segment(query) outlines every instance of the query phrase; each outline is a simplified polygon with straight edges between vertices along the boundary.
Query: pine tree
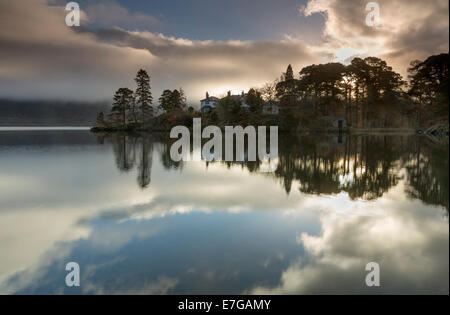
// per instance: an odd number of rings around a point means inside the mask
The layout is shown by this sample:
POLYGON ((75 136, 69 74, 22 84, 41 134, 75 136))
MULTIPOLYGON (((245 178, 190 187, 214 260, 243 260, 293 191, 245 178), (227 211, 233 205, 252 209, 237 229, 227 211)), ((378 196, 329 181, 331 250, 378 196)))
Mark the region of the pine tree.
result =
POLYGON ((246 98, 246 102, 249 107, 249 109, 252 113, 259 114, 262 112, 262 108, 263 102, 261 95, 261 93, 252 88, 252 89, 249 90, 246 98))
POLYGON ((133 93, 130 105, 130 116, 132 116, 128 119, 131 120, 135 123, 139 122, 138 121, 139 111, 138 105, 136 101, 136 97, 135 93, 133 93))
POLYGON ((187 99, 184 91, 181 86, 179 90, 180 96, 180 107, 182 110, 186 110, 187 106, 187 99))
POLYGON ((289 64, 285 74, 285 81, 293 80, 294 79, 294 75, 293 70, 291 65, 289 64))
POLYGON ((142 121, 144 122, 153 115, 152 101, 153 101, 150 84, 150 78, 148 74, 144 69, 140 69, 137 74, 135 81, 137 85, 136 93, 136 103, 139 108, 141 113, 142 121))
POLYGON ((181 93, 177 90, 176 89, 172 91, 171 100, 171 104, 173 109, 181 109, 182 105, 182 98, 181 93))
POLYGON ((133 101, 133 91, 127 88, 121 88, 116 91, 114 98, 113 106, 111 111, 114 117, 117 121, 123 123, 121 124, 126 125, 127 121, 127 112, 130 108, 133 101))
POLYGON ((101 112, 99 113, 98 113, 96 121, 97 125, 97 126, 101 127, 105 125, 104 114, 105 113, 101 112))
POLYGON ((170 90, 164 90, 160 98, 159 99, 159 107, 167 112, 171 111, 172 109, 172 91, 170 90))

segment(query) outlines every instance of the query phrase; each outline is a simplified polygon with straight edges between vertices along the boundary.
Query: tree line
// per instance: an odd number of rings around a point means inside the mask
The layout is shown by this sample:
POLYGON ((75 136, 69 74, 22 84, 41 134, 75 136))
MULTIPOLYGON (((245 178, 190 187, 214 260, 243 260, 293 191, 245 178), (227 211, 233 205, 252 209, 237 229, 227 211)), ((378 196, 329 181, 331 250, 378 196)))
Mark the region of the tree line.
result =
POLYGON ((269 95, 275 95, 286 118, 295 117, 301 122, 312 121, 322 116, 338 115, 346 118, 349 125, 356 127, 398 127, 404 125, 422 127, 424 123, 448 116, 448 53, 429 57, 424 61, 414 61, 408 70, 410 80, 409 84, 383 60, 376 57, 354 58, 348 66, 340 63, 331 63, 307 66, 302 69, 295 78, 291 64, 278 82, 266 88, 270 90, 269 95), (426 120, 422 119, 424 110, 429 114, 426 120), (416 114, 416 119, 410 119, 416 114))
MULTIPOLYGON (((314 64, 303 68, 296 75, 290 64, 280 78, 259 88, 252 88, 246 93, 239 96, 229 94, 221 99, 216 109, 202 116, 207 123, 223 126, 231 124, 249 125, 260 124, 277 124, 284 130, 294 131, 300 128, 309 129, 326 129, 333 117, 345 117, 348 126, 356 128, 385 128, 396 127, 421 128, 441 120, 448 120, 448 70, 449 54, 432 55, 424 61, 414 60, 408 70, 409 83, 385 61, 376 57, 354 58, 348 66, 341 63, 314 64), (279 107, 279 115, 267 115, 262 109, 266 105, 279 107), (243 98, 248 106, 244 108, 242 104, 243 98)), ((202 115, 192 107, 188 107, 183 89, 165 90, 158 100, 160 104, 157 108, 161 115, 155 115, 150 84, 150 77, 146 71, 141 69, 137 74, 135 80, 137 87, 135 91, 128 88, 121 88, 116 91, 111 112, 106 119, 100 112, 96 124, 101 127, 141 127, 152 130, 158 129, 166 130, 177 124, 191 125, 193 117, 202 115)))
MULTIPOLYGON (((97 127, 104 127, 126 129, 131 129, 151 123, 155 116, 155 110, 153 106, 153 98, 150 83, 150 77, 146 70, 140 69, 135 77, 136 87, 134 91, 126 87, 119 88, 115 93, 113 97, 113 102, 110 113, 105 117, 104 113, 100 112, 97 117, 97 127)), ((159 100, 158 110, 170 113, 181 111, 192 110, 187 108, 185 94, 182 88, 178 90, 164 90, 159 100)))

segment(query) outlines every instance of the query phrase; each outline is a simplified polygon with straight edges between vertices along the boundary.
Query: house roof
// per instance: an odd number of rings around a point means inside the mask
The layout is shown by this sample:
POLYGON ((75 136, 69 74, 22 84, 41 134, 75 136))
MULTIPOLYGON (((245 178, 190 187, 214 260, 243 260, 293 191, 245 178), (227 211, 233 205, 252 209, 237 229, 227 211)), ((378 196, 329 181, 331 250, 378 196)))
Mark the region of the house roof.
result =
MULTIPOLYGON (((216 97, 212 96, 211 97, 210 95, 209 100, 211 100, 214 101, 219 101, 220 99, 216 97)), ((206 101, 208 100, 207 98, 203 99, 202 98, 201 102, 206 101)))

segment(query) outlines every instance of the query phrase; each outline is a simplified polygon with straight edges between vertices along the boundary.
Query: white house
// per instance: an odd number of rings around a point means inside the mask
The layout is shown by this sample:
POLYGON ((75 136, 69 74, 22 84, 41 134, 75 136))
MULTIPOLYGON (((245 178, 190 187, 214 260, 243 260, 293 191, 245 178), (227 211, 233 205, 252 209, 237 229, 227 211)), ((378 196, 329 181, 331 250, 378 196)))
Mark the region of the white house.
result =
POLYGON ((206 94, 206 98, 200 101, 201 103, 201 110, 202 114, 204 114, 216 108, 220 100, 219 98, 213 96, 209 96, 208 91, 206 94))
MULTIPOLYGON (((219 103, 221 99, 218 98, 213 96, 209 96, 208 91, 206 94, 206 98, 200 101, 201 103, 201 110, 202 114, 204 114, 216 108, 219 103)), ((242 93, 241 95, 233 95, 229 92, 227 96, 227 97, 231 97, 233 99, 241 102, 241 106, 246 109, 248 110, 249 107, 247 103, 246 105, 246 100, 247 94, 242 93)))
MULTIPOLYGON (((210 96, 206 92, 206 98, 200 101, 201 103, 201 110, 202 114, 207 113, 217 107, 221 99, 217 98, 218 97, 210 96)), ((267 102, 263 104, 263 113, 267 115, 279 115, 279 107, 276 103, 272 102, 267 102)), ((243 92, 241 95, 233 95, 229 92, 227 96, 231 98, 236 101, 238 101, 241 103, 241 107, 249 111, 249 106, 246 102, 247 94, 243 92)))
POLYGON ((265 102, 263 105, 263 114, 270 115, 278 115, 279 113, 279 107, 276 103, 270 102, 265 102))

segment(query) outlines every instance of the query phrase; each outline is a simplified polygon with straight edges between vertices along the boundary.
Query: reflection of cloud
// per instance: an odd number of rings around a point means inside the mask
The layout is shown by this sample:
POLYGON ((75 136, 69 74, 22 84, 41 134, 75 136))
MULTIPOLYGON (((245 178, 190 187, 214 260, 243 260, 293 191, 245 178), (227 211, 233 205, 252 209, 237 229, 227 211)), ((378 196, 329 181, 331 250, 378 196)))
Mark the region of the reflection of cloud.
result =
POLYGON ((11 292, 38 277, 35 271, 44 266, 56 255, 68 257, 72 242, 81 239, 87 240, 100 252, 118 250, 132 240, 151 236, 160 231, 161 226, 126 226, 126 220, 142 220, 195 211, 208 213, 219 210, 232 212, 243 211, 269 211, 299 208, 303 197, 299 194, 287 199, 283 189, 269 177, 260 175, 252 176, 244 169, 233 167, 229 170, 224 165, 213 164, 206 171, 204 162, 189 163, 182 173, 165 169, 156 157, 160 154, 161 146, 155 145, 152 170, 152 186, 147 190, 138 189, 135 180, 136 175, 122 176, 115 168, 112 154, 101 147, 84 147, 82 151, 67 148, 30 150, 27 154, 19 154, 13 149, 0 154, 0 172, 8 184, 0 193, 0 247, 2 252, 0 266, 0 292, 11 292), (118 221, 121 229, 112 229, 94 223, 97 218, 118 221), (1 284, 20 272, 22 280, 14 282, 14 287, 5 288, 1 284), (60 242, 65 244, 64 250, 55 250, 60 242), (260 198, 262 192, 268 200, 260 198))
MULTIPOLYGON (((197 212, 210 213, 224 211, 244 216, 243 212, 258 211, 258 217, 264 217, 264 212, 281 213, 284 222, 316 222, 315 217, 321 215, 322 235, 317 237, 311 236, 317 228, 308 229, 309 233, 298 233, 298 241, 309 255, 285 270, 280 287, 260 287, 254 292, 323 292, 322 284, 332 282, 329 289, 352 288, 363 283, 365 263, 374 260, 382 264, 383 279, 405 279, 405 273, 411 271, 415 274, 410 279, 412 290, 418 288, 425 277, 429 277, 429 283, 437 283, 437 273, 448 273, 448 252, 442 246, 448 244, 448 225, 440 220, 440 211, 406 199, 402 182, 374 202, 352 201, 345 192, 332 197, 303 195, 297 192, 288 196, 276 180, 266 174, 251 174, 244 168, 233 166, 228 170, 224 164, 214 163, 206 168, 204 162, 187 162, 182 172, 165 169, 158 157, 163 149, 162 145, 154 144, 152 171, 152 185, 146 190, 139 189, 135 181, 136 169, 127 174, 120 174, 115 167, 113 154, 101 147, 84 147, 82 151, 67 148, 30 150, 21 155, 13 148, 0 154, 0 172, 3 178, 10 180, 6 190, 0 190, 0 247, 2 251, 0 267, 0 293, 10 293, 33 284, 35 279, 40 278, 42 269, 57 260, 65 261, 71 257, 72 251, 79 243, 83 243, 100 255, 112 255, 136 240, 140 241, 155 236, 168 227, 157 220, 148 219, 197 212), (355 275, 355 269, 362 272, 355 275)), ((143 286, 129 288, 129 292, 144 292, 158 288, 168 288, 173 281, 160 281, 159 285, 153 285, 154 278, 143 286)), ((283 256, 267 255, 253 264, 270 269, 275 268, 283 256)), ((86 288, 92 293, 107 289, 93 286, 86 288)), ((284 228, 283 224, 277 224, 262 229, 284 228)), ((91 269, 93 275, 103 267, 94 265, 91 269)), ((298 183, 294 182, 293 191, 298 190, 298 183)), ((194 269, 199 272, 215 269, 194 269)), ((279 249, 269 248, 270 254, 279 249)))
POLYGON ((96 248, 97 252, 113 252, 123 247, 133 240, 140 239, 145 239, 157 234, 163 228, 160 226, 136 225, 128 225, 124 222, 118 224, 118 226, 104 225, 106 226, 95 227, 89 236, 89 241, 90 245, 96 248))
POLYGON ((375 202, 383 213, 382 216, 371 217, 363 216, 340 217, 333 215, 333 211, 321 216, 322 228, 322 235, 314 236, 304 233, 296 239, 307 252, 306 257, 298 260, 283 272, 278 287, 256 287, 250 292, 256 294, 312 294, 357 293, 448 293, 449 287, 448 278, 449 274, 448 223, 438 218, 435 212, 424 209, 419 201, 408 201, 398 197, 404 186, 400 185, 384 197, 375 202), (381 269, 381 285, 379 289, 365 287, 365 265, 372 261, 379 262, 381 269), (447 283, 441 280, 447 278, 447 283))
MULTIPOLYGON (((161 295, 168 294, 178 283, 178 279, 166 277, 161 275, 156 281, 143 281, 137 284, 139 286, 134 286, 127 288, 122 286, 120 282, 116 283, 114 287, 100 287, 90 282, 83 283, 83 294, 106 294, 129 295, 161 295)), ((126 279, 121 279, 124 281, 126 279)))

